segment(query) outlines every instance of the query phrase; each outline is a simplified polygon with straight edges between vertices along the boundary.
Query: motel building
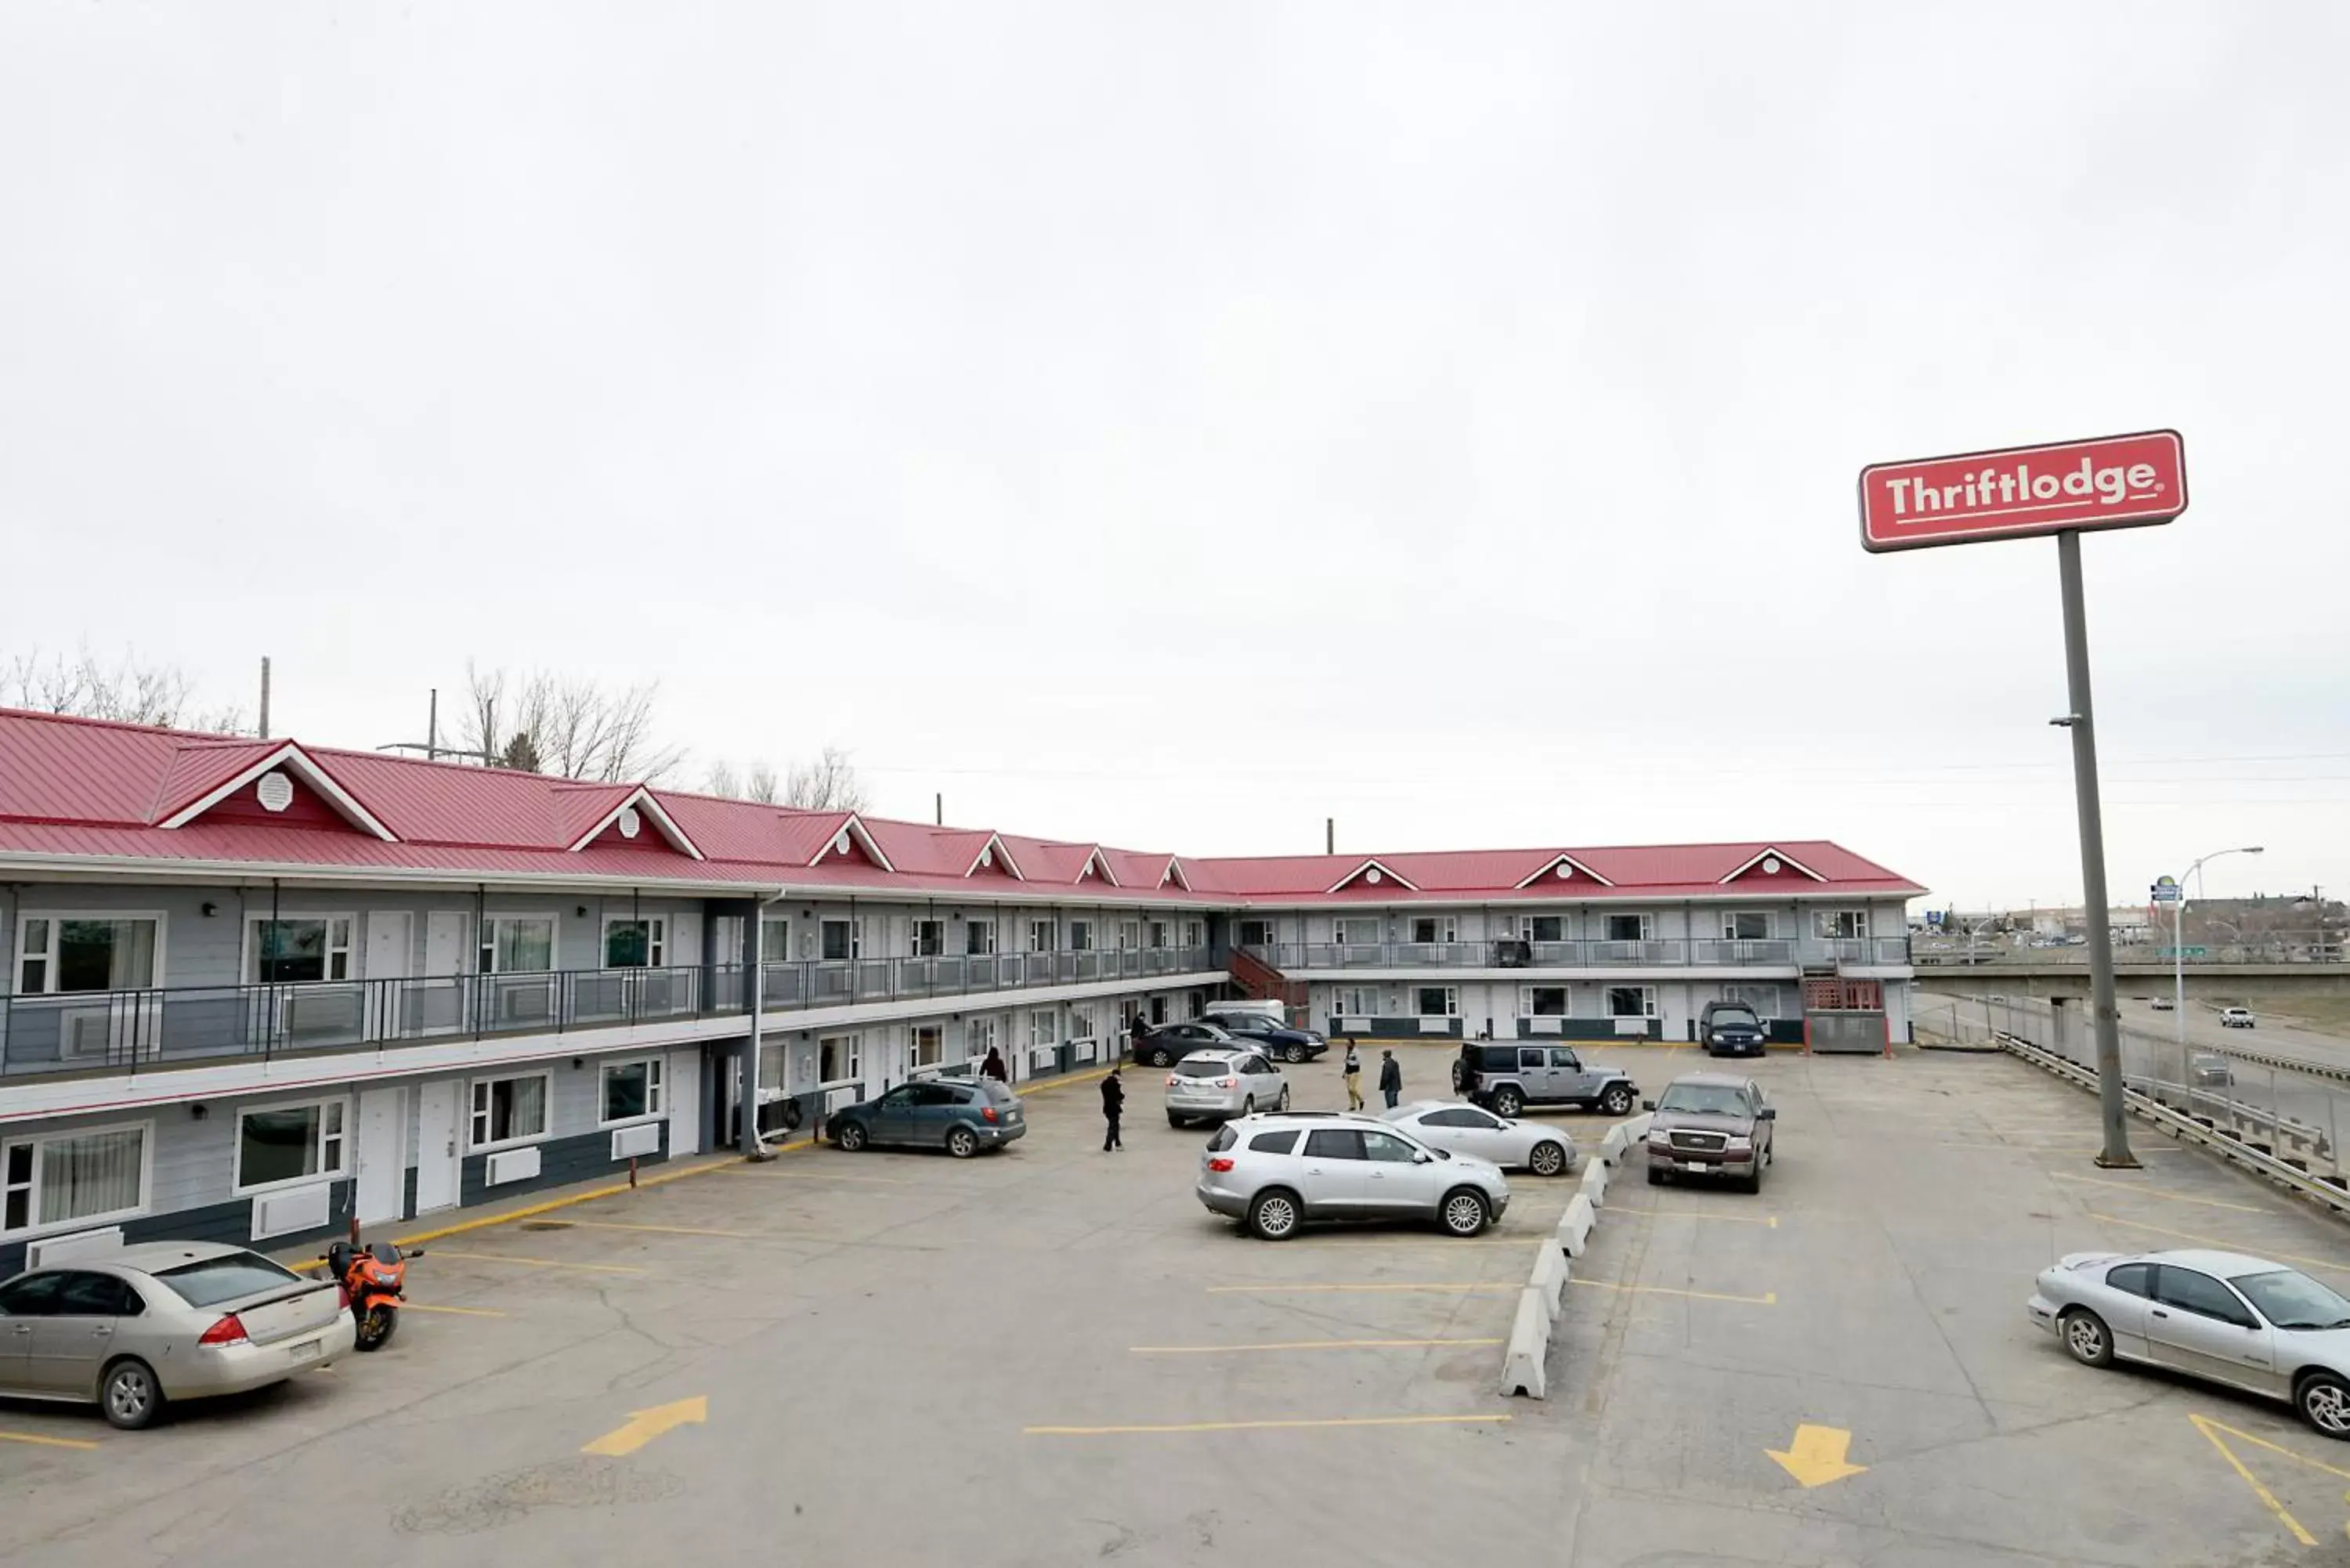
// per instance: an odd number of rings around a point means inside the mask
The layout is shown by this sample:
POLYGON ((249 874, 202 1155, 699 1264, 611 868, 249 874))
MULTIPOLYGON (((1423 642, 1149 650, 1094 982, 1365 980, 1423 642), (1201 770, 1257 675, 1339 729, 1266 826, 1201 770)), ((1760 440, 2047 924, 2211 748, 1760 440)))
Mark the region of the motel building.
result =
POLYGON ((1367 1039, 1685 1040, 1708 1001, 1747 1001, 1788 1044, 1878 1051, 1908 1034, 1905 902, 1924 889, 1828 842, 1205 859, 350 752, 0 710, 0 1278, 82 1233, 291 1245, 696 1154, 733 1142, 749 1043, 756 1039, 757 1122, 768 1131, 912 1078, 972 1072, 993 1046, 1022 1082, 1114 1060, 1130 1021, 1185 1018, 1228 994, 1281 997, 1299 1022, 1367 1039))

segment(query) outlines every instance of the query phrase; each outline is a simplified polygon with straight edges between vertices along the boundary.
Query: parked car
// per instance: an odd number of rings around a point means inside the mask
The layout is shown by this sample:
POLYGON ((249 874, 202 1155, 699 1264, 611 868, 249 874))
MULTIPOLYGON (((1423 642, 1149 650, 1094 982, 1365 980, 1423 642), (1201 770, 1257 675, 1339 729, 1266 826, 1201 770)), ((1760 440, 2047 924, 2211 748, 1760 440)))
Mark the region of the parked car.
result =
POLYGON ((1502 1218, 1510 1199, 1507 1182, 1499 1168, 1482 1158, 1434 1149, 1402 1129, 1347 1113, 1310 1112, 1263 1115, 1237 1119, 1219 1129, 1202 1152, 1196 1194, 1210 1211, 1243 1220, 1256 1236, 1268 1241, 1288 1240, 1305 1223, 1326 1220, 1416 1219, 1433 1220, 1452 1236, 1473 1237, 1502 1218))
POLYGON ((2149 1004, 2153 1011, 2175 1011, 2175 1004, 2173 997, 2163 995, 2157 995, 2152 998, 2149 1004))
POLYGON ((1701 1011, 1699 1034, 1710 1055, 1764 1054, 1769 1032, 1752 1007, 1743 1002, 1719 1001, 1708 1002, 1701 1011))
POLYGON ((2040 1273, 2026 1308, 2034 1323, 2054 1332, 2068 1354, 2085 1366, 2106 1367, 2119 1360, 2147 1363, 2290 1403, 2309 1425, 2327 1437, 2350 1440, 2350 1300, 2297 1271, 2250 1256, 2201 1249, 2140 1253, 2087 1252, 2071 1253, 2040 1273))
POLYGON ((120 1247, 21 1273, 0 1284, 0 1396, 98 1405, 110 1425, 130 1430, 150 1425, 169 1403, 246 1391, 331 1366, 354 1349, 356 1328, 335 1281, 305 1278, 247 1249, 217 1242, 158 1241, 120 1247))
POLYGON ((1722 1074, 1693 1073, 1674 1079, 1660 1096, 1646 1105, 1654 1113, 1646 1141, 1648 1181, 1660 1186, 1669 1175, 1737 1179, 1749 1192, 1761 1190, 1765 1168, 1774 1162, 1775 1107, 1766 1105, 1762 1089, 1754 1081, 1722 1074))
POLYGON ((1624 1072, 1584 1063, 1573 1048, 1559 1044, 1469 1043, 1462 1045, 1451 1069, 1455 1093, 1507 1118, 1515 1117, 1528 1106, 1566 1104, 1620 1116, 1630 1113, 1638 1095, 1637 1085, 1624 1072))
POLYGON ((883 1146, 944 1149, 957 1158, 968 1158, 986 1147, 1001 1147, 1024 1136, 1026 1129, 1021 1103, 1006 1085, 989 1077, 966 1079, 928 1079, 899 1085, 876 1098, 846 1106, 831 1114, 826 1122, 835 1146, 850 1153, 883 1146))
POLYGON ((1253 1115, 1260 1110, 1286 1110, 1289 1103, 1289 1087, 1279 1070, 1255 1046, 1243 1044, 1232 1048, 1198 1051, 1178 1061, 1167 1080, 1165 1106, 1170 1126, 1181 1127, 1199 1120, 1223 1120, 1253 1115))
POLYGON ((1249 1044, 1221 1025, 1205 1022, 1187 1022, 1163 1024, 1149 1028, 1132 1049, 1137 1063, 1156 1066, 1168 1066, 1194 1050, 1215 1048, 1242 1048, 1249 1044))
POLYGON ((1474 1156, 1505 1168, 1523 1168, 1544 1178, 1570 1174, 1577 1162, 1573 1140, 1565 1133, 1544 1124, 1507 1119, 1474 1106, 1460 1102, 1422 1101, 1383 1111, 1381 1120, 1403 1128, 1422 1143, 1456 1154, 1474 1156))
POLYGON ((2197 1053, 2190 1058, 2190 1080, 2197 1086, 2230 1086, 2233 1082, 2231 1064, 2228 1058, 2213 1053, 2197 1053))
POLYGON ((1211 1006, 1204 1021, 1264 1050, 1269 1056, 1294 1064, 1302 1064, 1326 1054, 1330 1049, 1327 1038, 1318 1031, 1293 1027, 1259 1011, 1226 1012, 1211 1006))
POLYGON ((2255 1017, 2247 1007, 2230 1006, 2221 1009, 2220 1022, 2223 1027, 2251 1029, 2256 1026, 2255 1017))

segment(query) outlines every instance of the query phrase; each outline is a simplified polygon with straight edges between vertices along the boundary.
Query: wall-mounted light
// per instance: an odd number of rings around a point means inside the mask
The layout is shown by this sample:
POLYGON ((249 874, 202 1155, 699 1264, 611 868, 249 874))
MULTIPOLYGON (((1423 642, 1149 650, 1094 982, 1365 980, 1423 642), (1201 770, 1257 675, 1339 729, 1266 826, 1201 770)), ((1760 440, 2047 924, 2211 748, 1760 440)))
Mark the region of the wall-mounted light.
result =
POLYGON ((570 1060, 570 1065, 575 1071, 583 1068, 585 1064, 584 1057, 575 1056, 570 1060))
POLYGON ((207 1108, 203 1103, 191 1103, 188 1107, 191 1119, 198 1121, 203 1120, 207 1115, 207 1108))
POLYGON ((201 904, 201 912, 203 918, 212 918, 215 916, 217 911, 217 905, 210 900, 201 904))
POLYGON ((576 907, 576 914, 577 918, 586 919, 588 914, 588 906, 581 904, 576 907))

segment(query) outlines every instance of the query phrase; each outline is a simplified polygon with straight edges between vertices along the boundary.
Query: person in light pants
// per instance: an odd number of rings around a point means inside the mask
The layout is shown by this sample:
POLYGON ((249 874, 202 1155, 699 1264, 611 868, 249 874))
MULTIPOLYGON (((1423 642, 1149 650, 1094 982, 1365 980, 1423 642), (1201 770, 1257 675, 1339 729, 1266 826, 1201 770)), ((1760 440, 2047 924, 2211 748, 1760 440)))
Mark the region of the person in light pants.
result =
POLYGON ((1343 1061, 1343 1077, 1351 1110, 1361 1110, 1366 1106, 1360 1090, 1361 1066, 1357 1048, 1350 1039, 1343 1061))

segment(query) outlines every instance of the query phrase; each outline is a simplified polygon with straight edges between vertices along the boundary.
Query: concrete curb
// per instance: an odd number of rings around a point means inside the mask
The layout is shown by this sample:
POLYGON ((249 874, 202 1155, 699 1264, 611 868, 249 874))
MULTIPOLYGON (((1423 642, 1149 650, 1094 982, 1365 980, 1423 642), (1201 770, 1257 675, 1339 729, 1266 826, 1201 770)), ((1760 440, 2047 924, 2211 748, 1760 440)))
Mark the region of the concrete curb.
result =
POLYGON ((1587 1249, 1588 1239, 1596 1219, 1595 1207, 1585 1194, 1578 1192, 1570 1200, 1559 1222, 1556 1232, 1557 1249, 1569 1258, 1580 1258, 1587 1249))
POLYGON ((1539 1293, 1544 1303, 1546 1321, 1555 1322, 1568 1276, 1568 1262, 1565 1254, 1558 1247, 1546 1245, 1538 1249, 1528 1286, 1539 1293))
POLYGON ((1546 1363, 1552 1324, 1538 1287, 1530 1285, 1522 1290, 1510 1334, 1501 1387, 1504 1396, 1523 1396, 1537 1399, 1546 1398, 1546 1363))
POLYGON ((1585 1197, 1595 1210, 1604 1207, 1604 1196, 1608 1179, 1608 1167, 1603 1160, 1587 1165, 1580 1184, 1580 1196, 1585 1197))
POLYGON ((1611 1127, 1602 1141, 1600 1148, 1601 1158, 1608 1166, 1617 1166, 1635 1145, 1643 1144, 1653 1120, 1653 1113, 1645 1113, 1611 1127))

